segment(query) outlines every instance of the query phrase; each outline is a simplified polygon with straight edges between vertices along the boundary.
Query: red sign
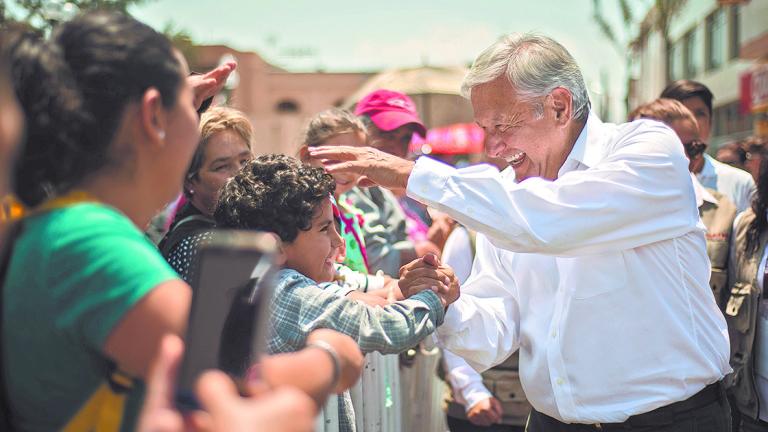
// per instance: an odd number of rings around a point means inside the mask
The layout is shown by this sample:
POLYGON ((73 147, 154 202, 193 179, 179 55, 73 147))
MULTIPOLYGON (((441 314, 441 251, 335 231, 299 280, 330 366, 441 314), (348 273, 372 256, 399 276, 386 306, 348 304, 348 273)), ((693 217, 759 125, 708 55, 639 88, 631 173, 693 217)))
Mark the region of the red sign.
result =
POLYGON ((768 110, 768 64, 762 64, 752 71, 751 86, 751 107, 753 112, 768 110))
POLYGON ((742 113, 756 112, 760 112, 768 110, 768 64, 760 64, 740 76, 740 106, 742 113))
POLYGON ((474 154, 483 152, 484 134, 482 129, 475 124, 469 123, 461 123, 448 126, 430 129, 427 133, 426 138, 422 138, 418 134, 414 134, 409 149, 411 153, 420 154, 474 154))

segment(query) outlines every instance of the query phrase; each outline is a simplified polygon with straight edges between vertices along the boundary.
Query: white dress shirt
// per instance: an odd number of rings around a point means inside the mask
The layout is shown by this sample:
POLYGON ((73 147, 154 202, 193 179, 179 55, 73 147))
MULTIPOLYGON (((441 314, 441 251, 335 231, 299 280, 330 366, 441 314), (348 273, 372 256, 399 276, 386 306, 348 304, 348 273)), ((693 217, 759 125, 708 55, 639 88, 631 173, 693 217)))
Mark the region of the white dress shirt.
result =
POLYGON ((707 188, 713 189, 721 193, 730 199, 734 203, 739 213, 750 207, 752 197, 756 189, 754 181, 751 175, 745 171, 720 162, 707 154, 704 154, 704 165, 701 171, 695 175, 702 185, 707 188))
POLYGON ((408 183, 408 195, 444 212, 469 228, 478 231, 474 269, 457 302, 450 306, 438 335, 444 347, 463 357, 479 371, 499 363, 515 350, 520 349, 520 374, 525 393, 536 410, 567 423, 621 422, 630 417, 692 396, 730 371, 727 327, 708 286, 710 270, 705 245, 704 227, 700 220, 683 146, 672 130, 657 122, 643 120, 621 125, 605 124, 591 114, 555 182, 534 177, 515 184, 511 170, 501 173, 486 165, 458 170, 425 157, 418 159, 408 183))
POLYGON ((459 282, 463 283, 470 275, 474 258, 474 249, 473 240, 465 227, 458 225, 452 231, 446 240, 441 256, 442 262, 450 266, 453 270, 459 282))
MULTIPOLYGON (((463 358, 444 349, 443 356, 446 372, 446 379, 450 382, 455 400, 464 406, 467 412, 477 403, 493 396, 483 383, 481 374, 467 364, 463 358)), ((470 275, 474 258, 474 248, 473 241, 467 229, 460 225, 455 227, 447 239, 443 249, 441 259, 443 263, 451 267, 460 283, 464 283, 470 275)))

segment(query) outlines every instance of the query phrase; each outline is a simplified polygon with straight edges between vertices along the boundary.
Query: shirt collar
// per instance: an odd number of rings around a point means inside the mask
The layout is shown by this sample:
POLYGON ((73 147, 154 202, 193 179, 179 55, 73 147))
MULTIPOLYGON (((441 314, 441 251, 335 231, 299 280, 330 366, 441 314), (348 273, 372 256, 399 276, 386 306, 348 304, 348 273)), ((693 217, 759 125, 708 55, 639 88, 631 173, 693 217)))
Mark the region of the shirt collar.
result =
POLYGON ((589 168, 593 166, 599 162, 602 155, 602 151, 603 123, 596 115, 590 112, 587 120, 565 162, 559 171, 559 176, 567 172, 577 169, 580 165, 589 168))
POLYGON ((697 207, 701 207, 705 201, 717 205, 718 203, 717 198, 700 183, 696 176, 691 173, 691 179, 693 184, 697 205, 697 207))

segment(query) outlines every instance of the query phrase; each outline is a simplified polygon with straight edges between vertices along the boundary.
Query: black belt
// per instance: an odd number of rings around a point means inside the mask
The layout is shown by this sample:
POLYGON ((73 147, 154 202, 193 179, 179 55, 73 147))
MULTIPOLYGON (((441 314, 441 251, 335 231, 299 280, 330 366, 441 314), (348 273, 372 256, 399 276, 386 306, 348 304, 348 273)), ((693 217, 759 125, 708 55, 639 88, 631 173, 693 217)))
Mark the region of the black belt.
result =
POLYGON ((702 390, 689 398, 685 400, 676 402, 656 409, 652 411, 632 416, 622 423, 599 423, 594 425, 596 430, 620 430, 630 428, 639 427, 660 426, 674 423, 680 414, 708 405, 715 402, 727 403, 720 381, 707 386, 702 390))

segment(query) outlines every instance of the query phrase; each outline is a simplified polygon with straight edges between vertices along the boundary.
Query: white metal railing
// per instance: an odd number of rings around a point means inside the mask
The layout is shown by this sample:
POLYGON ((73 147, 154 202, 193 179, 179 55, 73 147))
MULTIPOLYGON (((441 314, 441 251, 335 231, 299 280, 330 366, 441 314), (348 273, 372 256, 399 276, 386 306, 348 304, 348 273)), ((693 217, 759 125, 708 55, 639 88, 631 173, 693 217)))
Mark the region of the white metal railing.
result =
MULTIPOLYGON (((436 371, 441 358, 440 350, 431 343, 431 338, 427 338, 417 349, 417 354, 411 366, 400 366, 398 355, 382 355, 374 352, 366 355, 362 377, 350 391, 351 398, 355 412, 356 426, 358 432, 409 432, 413 431, 436 432, 448 431, 442 406, 445 389, 445 383, 438 378, 436 371)), ((338 399, 334 397, 329 400, 316 422, 316 430, 324 432, 337 432, 339 427, 338 416, 338 399)))

